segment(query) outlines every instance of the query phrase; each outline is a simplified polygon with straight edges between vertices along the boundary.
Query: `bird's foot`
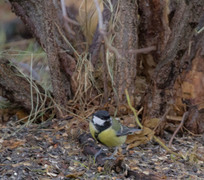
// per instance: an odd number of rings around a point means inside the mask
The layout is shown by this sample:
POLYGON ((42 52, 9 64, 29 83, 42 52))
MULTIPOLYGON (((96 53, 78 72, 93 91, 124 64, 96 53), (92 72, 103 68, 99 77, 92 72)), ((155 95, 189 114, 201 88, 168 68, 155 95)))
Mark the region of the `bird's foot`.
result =
POLYGON ((115 160, 117 158, 113 156, 115 155, 112 155, 108 157, 105 157, 102 159, 103 161, 108 160, 115 160))
POLYGON ((104 162, 106 160, 115 160, 116 159, 115 155, 116 155, 118 151, 118 147, 117 146, 111 156, 103 158, 104 162))

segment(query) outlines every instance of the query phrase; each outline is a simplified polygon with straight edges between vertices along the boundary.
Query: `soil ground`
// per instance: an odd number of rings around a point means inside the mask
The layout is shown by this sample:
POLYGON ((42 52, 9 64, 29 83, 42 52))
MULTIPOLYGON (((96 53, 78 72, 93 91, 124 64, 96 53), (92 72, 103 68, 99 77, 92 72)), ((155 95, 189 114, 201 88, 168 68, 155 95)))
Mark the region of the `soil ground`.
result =
MULTIPOLYGON (((52 179, 110 179, 135 179, 126 176, 125 172, 116 173, 115 171, 101 167, 95 163, 93 157, 85 156, 82 152, 82 145, 79 144, 76 138, 69 137, 69 132, 67 132, 67 128, 69 125, 69 120, 64 120, 62 121, 54 119, 42 124, 32 124, 26 127, 25 125, 16 125, 15 121, 10 121, 0 127, 0 179, 3 180, 13 179, 17 180, 30 179, 39 179, 43 180, 52 179)), ((150 142, 130 150, 126 150, 124 145, 121 153, 124 155, 124 162, 127 168, 138 173, 150 174, 154 174, 160 179, 204 179, 204 165, 203 161, 204 153, 204 136, 195 137, 186 133, 185 137, 176 137, 173 142, 174 151, 182 153, 187 159, 177 159, 168 153, 156 143, 150 142)), ((166 143, 172 135, 166 133, 163 139, 166 143)))

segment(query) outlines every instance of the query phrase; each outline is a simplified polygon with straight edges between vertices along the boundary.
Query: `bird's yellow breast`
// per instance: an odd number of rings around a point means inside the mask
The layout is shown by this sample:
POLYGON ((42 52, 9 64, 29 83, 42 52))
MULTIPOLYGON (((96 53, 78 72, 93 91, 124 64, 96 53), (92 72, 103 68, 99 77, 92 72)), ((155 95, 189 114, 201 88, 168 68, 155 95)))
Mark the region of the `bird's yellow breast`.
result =
POLYGON ((110 128, 107 129, 103 131, 98 135, 98 139, 104 144, 109 147, 113 147, 123 145, 121 144, 125 143, 126 139, 126 136, 121 136, 117 137, 116 135, 116 131, 110 127, 110 128))
MULTIPOLYGON (((116 131, 111 127, 107 129, 98 134, 98 138, 100 142, 109 147, 114 147, 122 145, 126 140, 126 136, 121 136, 117 137, 116 135, 116 131)), ((90 121, 89 127, 90 125, 90 131, 92 135, 94 138, 95 139, 96 139, 95 134, 96 130, 93 124, 90 121)))

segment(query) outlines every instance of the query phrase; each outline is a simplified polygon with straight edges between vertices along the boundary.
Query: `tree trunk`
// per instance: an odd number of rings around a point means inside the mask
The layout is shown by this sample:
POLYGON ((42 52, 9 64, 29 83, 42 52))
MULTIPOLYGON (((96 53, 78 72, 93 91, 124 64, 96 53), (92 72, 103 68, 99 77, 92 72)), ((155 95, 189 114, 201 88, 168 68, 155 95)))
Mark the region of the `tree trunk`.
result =
POLYGON ((44 90, 40 85, 33 81, 29 79, 26 79, 26 77, 22 77, 22 74, 17 70, 15 66, 11 66, 13 65, 6 59, 2 58, 0 60, 0 86, 3 90, 4 94, 2 95, 7 98, 12 102, 16 103, 20 107, 30 112, 34 109, 39 111, 41 109, 45 109, 49 106, 52 106, 50 98, 51 95, 46 94, 44 90))
POLYGON ((189 112, 189 114, 188 118, 185 122, 185 127, 191 131, 195 133, 204 133, 204 90, 203 92, 204 86, 204 32, 197 34, 196 32, 190 43, 189 51, 184 55, 185 59, 190 63, 191 67, 183 72, 182 71, 181 77, 178 77, 174 87, 174 91, 177 92, 176 95, 176 99, 175 101, 178 107, 183 105, 184 108, 184 105, 189 112), (179 87, 180 91, 177 89, 179 84, 180 85, 179 87), (182 104, 181 102, 182 99, 182 104))
MULTIPOLYGON (((72 96, 70 81, 72 75, 75 70, 76 63, 73 57, 74 55, 72 50, 69 46, 65 39, 65 34, 67 34, 64 27, 64 21, 63 21, 61 9, 57 1, 53 1, 49 0, 48 1, 30 0, 10 0, 11 5, 14 12, 19 16, 20 16, 23 21, 28 27, 38 41, 40 45, 44 48, 48 56, 48 59, 52 83, 54 98, 56 102, 61 108, 61 114, 62 116, 66 114, 65 110, 66 110, 68 101, 72 96)), ((71 37, 71 34, 68 35, 71 37)))
MULTIPOLYGON (((160 19, 159 15, 156 19, 156 22, 160 22, 160 27, 156 26, 156 30, 152 28, 152 33, 145 35, 145 33, 141 36, 146 40, 141 43, 147 44, 152 42, 153 36, 158 36, 157 40, 157 44, 158 50, 156 54, 153 54, 153 57, 158 63, 156 67, 152 78, 152 82, 146 94, 144 101, 144 105, 143 122, 147 119, 155 118, 160 118, 167 112, 170 107, 177 106, 175 103, 176 92, 181 86, 174 90, 175 83, 180 77, 182 73, 190 71, 193 59, 202 56, 198 53, 200 48, 202 48, 202 42, 194 42, 200 44, 192 46, 191 42, 195 33, 195 29, 203 12, 204 1, 199 1, 195 0, 191 1, 186 1, 182 0, 180 1, 170 1, 170 5, 166 4, 165 7, 168 6, 169 10, 165 12, 165 8, 162 9, 164 1, 163 2, 157 1, 149 1, 149 6, 145 6, 153 8, 150 12, 160 11, 162 15, 160 19), (163 21, 168 17, 169 21, 163 21), (155 35, 157 31, 158 35, 155 35), (165 37, 164 34, 168 34, 165 37), (196 9, 196 13, 194 12, 196 9)), ((157 132, 161 133, 165 125, 165 122, 161 124, 161 125, 157 132)), ((144 23, 141 28, 148 30, 148 23, 144 23)), ((146 10, 141 12, 145 12, 142 19, 147 19, 148 14, 146 10)), ((193 132, 200 133, 204 130, 199 130, 195 128, 193 132)), ((197 121, 198 119, 194 118, 193 120, 197 121)), ((193 105, 191 100, 190 106, 193 105)), ((154 18, 154 15, 150 17, 154 18)), ((194 113, 198 113, 195 110, 194 113)), ((143 3, 141 0, 141 4, 143 3)))
MULTIPOLYGON (((119 106, 126 103, 125 89, 127 89, 130 95, 132 103, 135 104, 136 92, 136 72, 141 68, 136 65, 143 63, 144 68, 141 72, 142 75, 148 76, 147 78, 149 85, 142 103, 144 108, 143 115, 143 121, 149 120, 153 118, 161 118, 164 114, 180 116, 186 111, 189 111, 189 117, 184 124, 194 132, 199 133, 203 132, 201 126, 203 122, 203 105, 201 101, 202 97, 202 82, 203 72, 201 68, 203 61, 203 31, 196 34, 195 29, 200 21, 199 27, 203 27, 203 18, 201 18, 203 13, 204 1, 196 0, 189 1, 185 0, 149 0, 145 1, 141 0, 136 1, 126 0, 120 0, 118 6, 118 10, 114 10, 114 16, 117 20, 114 30, 115 32, 113 46, 118 53, 114 65, 114 80, 113 85, 115 89, 115 100, 119 106), (138 48, 145 48, 147 47, 157 47, 156 51, 146 55, 142 54, 137 57, 138 48), (150 61, 153 62, 153 73, 149 73, 150 61)), ((30 28, 36 38, 48 54, 49 62, 54 93, 56 101, 65 109, 67 100, 72 97, 70 81, 75 70, 76 64, 74 57, 74 53, 67 42, 65 37, 68 37, 72 45, 83 43, 83 37, 76 33, 76 37, 71 33, 67 33, 64 27, 64 23, 61 16, 62 13, 57 1, 47 1, 43 3, 38 0, 10 0, 13 9, 30 28)), ((99 55, 104 38, 98 33, 90 48, 90 53, 92 57, 92 62, 94 66, 98 63, 99 55)), ((111 18, 107 1, 103 15, 106 25, 111 25, 106 22, 111 18), (108 18, 104 18, 107 12, 108 18)), ((159 135, 165 126, 166 121, 163 121, 157 131, 159 135)), ((73 46, 79 52, 83 52, 83 46, 73 46)), ((97 81, 100 81, 101 77, 108 78, 108 72, 103 76, 99 75, 97 81)), ((108 83, 105 79, 104 89, 108 88, 108 83)), ((105 59, 103 63, 106 67, 105 59)), ((107 71, 108 67, 103 70, 107 71)), ((113 89, 108 91, 114 91, 113 89)), ((103 90, 107 93, 107 90, 103 90)))
POLYGON ((126 103, 125 89, 127 89, 130 95, 132 101, 134 102, 136 83, 135 85, 136 77, 136 70, 137 60, 136 55, 131 53, 131 50, 136 50, 138 47, 138 20, 137 16, 138 12, 138 6, 137 1, 125 0, 123 0, 118 3, 119 8, 118 12, 115 12, 115 17, 117 17, 115 29, 114 47, 118 50, 120 57, 116 57, 115 67, 114 74, 114 78, 115 86, 117 94, 115 96, 116 102, 119 104, 117 105, 126 103))

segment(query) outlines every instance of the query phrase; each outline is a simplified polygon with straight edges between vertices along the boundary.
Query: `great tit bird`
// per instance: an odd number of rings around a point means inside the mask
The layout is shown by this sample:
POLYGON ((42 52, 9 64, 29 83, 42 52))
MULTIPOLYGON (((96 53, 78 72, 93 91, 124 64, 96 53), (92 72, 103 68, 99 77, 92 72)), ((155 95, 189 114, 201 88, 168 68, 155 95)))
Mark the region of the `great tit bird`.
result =
POLYGON ((117 147, 121 145, 126 142, 127 135, 132 134, 137 131, 141 131, 141 129, 129 128, 120 124, 119 121, 113 118, 111 118, 108 112, 104 110, 99 110, 93 114, 92 118, 89 124, 90 131, 94 139, 98 141, 100 143, 108 147, 117 147))

